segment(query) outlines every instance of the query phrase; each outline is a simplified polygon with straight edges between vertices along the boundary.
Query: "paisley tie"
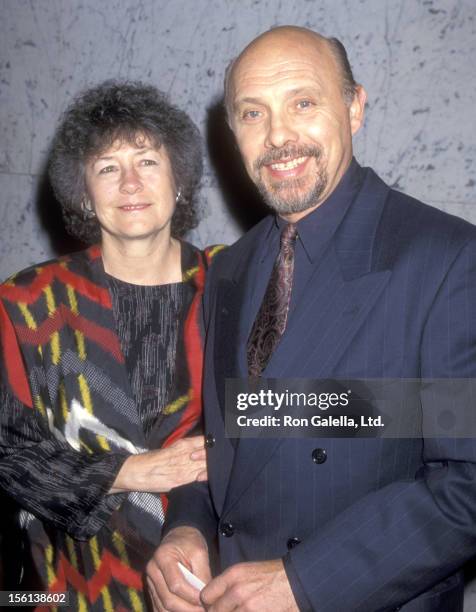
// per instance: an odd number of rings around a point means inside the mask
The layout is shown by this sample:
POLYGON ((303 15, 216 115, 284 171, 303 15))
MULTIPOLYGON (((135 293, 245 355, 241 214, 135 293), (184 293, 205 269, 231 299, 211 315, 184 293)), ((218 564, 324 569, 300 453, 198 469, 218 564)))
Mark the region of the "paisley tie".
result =
POLYGON ((250 376, 261 376, 286 327, 293 281, 294 259, 294 249, 297 232, 296 224, 288 224, 281 233, 280 250, 275 262, 265 294, 249 337, 247 346, 248 370, 250 376))

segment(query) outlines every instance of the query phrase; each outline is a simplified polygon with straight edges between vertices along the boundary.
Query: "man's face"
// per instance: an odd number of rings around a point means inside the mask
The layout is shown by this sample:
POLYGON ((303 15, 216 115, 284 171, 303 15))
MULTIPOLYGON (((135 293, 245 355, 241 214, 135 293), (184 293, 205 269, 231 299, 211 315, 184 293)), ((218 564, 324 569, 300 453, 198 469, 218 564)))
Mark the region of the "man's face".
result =
POLYGON ((309 36, 281 33, 267 35, 244 53, 233 70, 231 84, 231 124, 247 170, 269 206, 286 219, 295 222, 322 203, 335 188, 348 166, 352 157, 352 134, 360 128, 365 100, 365 92, 360 88, 351 105, 343 100, 341 76, 335 60, 326 44, 309 36))

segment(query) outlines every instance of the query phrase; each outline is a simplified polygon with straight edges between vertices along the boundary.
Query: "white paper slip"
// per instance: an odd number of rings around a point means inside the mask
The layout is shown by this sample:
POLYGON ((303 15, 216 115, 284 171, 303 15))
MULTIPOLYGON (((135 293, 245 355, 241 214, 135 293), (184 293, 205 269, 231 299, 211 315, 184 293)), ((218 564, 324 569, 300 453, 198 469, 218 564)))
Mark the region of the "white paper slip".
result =
POLYGON ((196 576, 187 568, 180 562, 178 562, 178 566, 187 582, 196 589, 201 591, 205 587, 205 583, 196 576))

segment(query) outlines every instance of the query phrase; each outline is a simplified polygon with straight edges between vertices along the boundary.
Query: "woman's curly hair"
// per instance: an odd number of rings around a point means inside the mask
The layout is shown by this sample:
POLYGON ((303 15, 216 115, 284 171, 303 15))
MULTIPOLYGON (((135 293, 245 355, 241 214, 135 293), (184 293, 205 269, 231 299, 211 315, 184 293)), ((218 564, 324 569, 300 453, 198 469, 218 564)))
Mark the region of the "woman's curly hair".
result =
POLYGON ((171 104, 165 95, 152 86, 137 82, 107 81, 85 91, 76 97, 64 114, 52 144, 49 165, 49 176, 55 195, 60 203, 66 228, 70 234, 88 244, 99 241, 101 236, 100 227, 96 217, 89 218, 85 216, 82 204, 86 196, 85 167, 87 160, 103 151, 119 140, 138 145, 147 136, 155 147, 164 146, 168 154, 176 185, 180 192, 172 220, 171 229, 173 236, 180 237, 198 224, 198 212, 196 193, 202 174, 202 142, 198 129, 186 113, 171 104))

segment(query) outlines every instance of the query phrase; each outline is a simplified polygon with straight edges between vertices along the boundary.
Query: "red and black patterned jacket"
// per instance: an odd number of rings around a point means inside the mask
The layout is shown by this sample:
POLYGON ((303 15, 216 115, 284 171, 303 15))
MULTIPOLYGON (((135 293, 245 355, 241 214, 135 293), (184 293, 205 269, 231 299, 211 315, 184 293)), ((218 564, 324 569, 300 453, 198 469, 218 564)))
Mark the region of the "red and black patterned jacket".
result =
POLYGON ((220 246, 202 251, 182 242, 182 277, 189 293, 189 309, 178 338, 183 350, 178 351, 176 395, 165 408, 167 436, 154 431, 146 438, 132 394, 115 326, 110 295, 99 246, 33 267, 12 277, 0 287, 1 374, 0 435, 0 485, 21 507, 20 520, 29 537, 36 568, 42 578, 44 590, 70 591, 70 606, 79 610, 144 610, 141 573, 148 556, 159 541, 165 497, 146 493, 107 494, 124 460, 132 453, 167 445, 197 429, 201 411, 202 344, 201 329, 201 299, 209 260, 220 246))

